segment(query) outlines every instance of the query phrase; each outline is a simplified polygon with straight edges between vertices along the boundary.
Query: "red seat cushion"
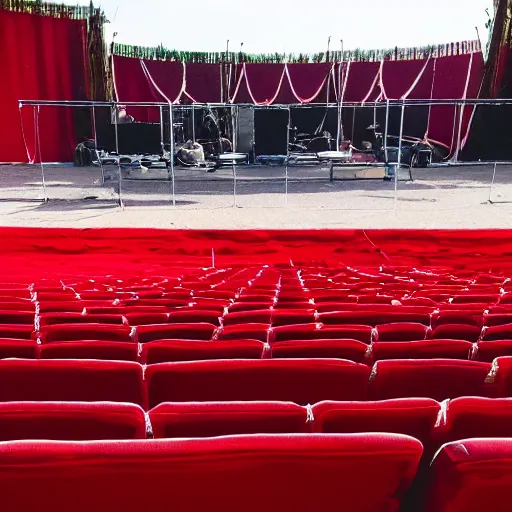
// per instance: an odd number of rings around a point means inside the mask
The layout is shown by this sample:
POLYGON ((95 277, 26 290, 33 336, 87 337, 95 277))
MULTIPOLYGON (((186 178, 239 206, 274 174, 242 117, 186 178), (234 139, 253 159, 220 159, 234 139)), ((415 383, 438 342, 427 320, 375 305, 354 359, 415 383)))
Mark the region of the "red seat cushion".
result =
POLYGON ((135 331, 135 340, 140 343, 145 343, 158 340, 173 339, 207 340, 211 339, 216 329, 215 325, 202 323, 192 324, 176 324, 146 325, 138 326, 135 331))
POLYGON ((390 359, 432 359, 436 358, 453 359, 468 359, 473 348, 473 344, 469 342, 461 340, 424 340, 422 341, 398 342, 375 342, 372 346, 372 356, 374 361, 390 359))
POLYGON ((74 342, 56 342, 40 346, 40 359, 92 359, 103 360, 138 361, 138 344, 130 342, 92 341, 78 341, 74 342))
POLYGON ((210 437, 231 435, 285 433, 308 433, 311 429, 306 408, 289 402, 211 402, 199 403, 167 403, 161 404, 151 410, 149 414, 155 438, 202 437, 210 437))

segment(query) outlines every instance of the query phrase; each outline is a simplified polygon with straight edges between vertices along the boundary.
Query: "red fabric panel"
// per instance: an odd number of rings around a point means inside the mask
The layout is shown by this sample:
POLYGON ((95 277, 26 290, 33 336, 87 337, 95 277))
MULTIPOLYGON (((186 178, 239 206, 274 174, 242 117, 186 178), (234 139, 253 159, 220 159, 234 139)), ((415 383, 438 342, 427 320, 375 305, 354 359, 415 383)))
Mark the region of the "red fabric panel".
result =
POLYGON ((432 92, 432 86, 434 74, 434 69, 437 59, 430 59, 430 60, 425 69, 418 82, 414 88, 407 97, 410 99, 430 99, 432 92))
MULTIPOLYGON (((165 100, 157 91, 145 74, 139 59, 130 58, 117 56, 113 56, 114 76, 114 82, 117 99, 120 102, 165 102, 165 100)), ((128 114, 132 115, 137 122, 159 122, 160 118, 158 108, 153 108, 131 107, 127 109, 128 114)))
POLYGON ((403 495, 415 477, 423 447, 418 441, 405 436, 380 434, 350 436, 301 434, 290 437, 281 435, 223 437, 201 439, 74 443, 11 442, 0 445, 0 480, 2 484, 2 504, 5 511, 32 512, 35 506, 42 511, 63 511, 72 508, 74 512, 98 512, 154 510, 205 511, 221 503, 223 512, 239 512, 242 504, 244 512, 321 511, 399 511, 403 495))
POLYGON ((219 64, 186 63, 186 92, 196 101, 202 103, 217 103, 223 101, 221 97, 221 68, 219 64))
MULTIPOLYGON (((464 97, 465 88, 468 75, 468 68, 470 64, 471 54, 463 55, 437 59, 432 96, 433 99, 459 99, 464 97)), ((428 136, 431 139, 442 143, 453 150, 456 144, 459 120, 455 106, 441 105, 443 106, 432 106, 430 113, 428 136)))
MULTIPOLYGON (((284 64, 245 64, 245 78, 247 90, 252 101, 256 104, 269 104, 273 102, 279 91, 282 83, 286 77, 283 78, 284 64)), ((242 102, 237 96, 235 99, 236 102, 242 102)))
POLYGON ((307 103, 312 102, 316 102, 319 95, 325 89, 329 73, 331 69, 331 65, 327 63, 320 63, 316 64, 308 63, 298 64, 287 64, 288 71, 292 87, 295 92, 296 96, 293 102, 301 101, 307 103))
POLYGON ((151 79, 155 82, 156 86, 160 89, 167 99, 174 103, 180 96, 183 87, 184 71, 184 65, 180 62, 172 62, 157 60, 145 60, 144 63, 150 75, 150 82, 152 86, 151 79))
MULTIPOLYGON (((0 10, 0 45, 2 49, 2 78, 0 82, 0 111, 2 115, 0 126, 0 161, 26 162, 35 159, 34 110, 30 107, 23 107, 21 118, 17 100, 86 100, 88 95, 88 78, 86 52, 86 21, 81 21, 18 13, 0 10)), ((42 155, 43 161, 71 161, 76 143, 72 110, 59 107, 41 107, 39 118, 40 141, 43 149, 42 155)))
POLYGON ((413 60, 409 61, 384 61, 382 72, 382 80, 383 92, 388 99, 401 99, 404 94, 411 88, 425 66, 425 61, 421 60, 413 60))
POLYGON ((380 62, 352 62, 350 66, 344 100, 348 102, 360 102, 369 94, 374 87, 374 83, 380 68, 380 62))

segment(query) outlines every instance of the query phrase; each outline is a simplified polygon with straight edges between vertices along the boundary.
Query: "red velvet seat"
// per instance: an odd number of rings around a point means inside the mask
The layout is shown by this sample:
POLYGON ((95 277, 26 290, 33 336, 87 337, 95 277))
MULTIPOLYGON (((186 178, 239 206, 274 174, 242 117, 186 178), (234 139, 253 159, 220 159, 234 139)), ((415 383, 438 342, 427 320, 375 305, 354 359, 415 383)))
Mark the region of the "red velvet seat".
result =
POLYGON ((218 436, 253 434, 291 433, 306 433, 312 431, 306 408, 290 402, 211 402, 197 403, 162 403, 150 411, 149 415, 155 438, 213 437, 218 436))
POLYGON ((487 327, 492 327, 501 326, 509 324, 512 324, 512 312, 508 313, 490 314, 483 316, 484 325, 487 327))
POLYGON ((228 360, 200 361, 184 363, 166 363, 149 366, 145 372, 146 387, 150 408, 165 402, 214 401, 290 401, 303 405, 324 400, 361 400, 365 398, 370 369, 366 366, 343 360, 331 359, 264 359, 260 360, 228 360))
POLYGON ((372 346, 372 356, 375 361, 391 359, 433 359, 437 358, 448 359, 469 359, 474 344, 461 340, 421 340, 423 341, 399 342, 375 342, 372 346))
POLYGON ((325 324, 354 324, 369 325, 373 327, 383 324, 398 323, 415 323, 422 324, 426 326, 430 325, 431 308, 411 308, 396 306, 385 308, 378 306, 374 306, 373 311, 357 311, 359 310, 327 313, 321 313, 318 320, 325 324))
POLYGON ((277 343, 284 341, 301 340, 328 339, 354 339, 369 344, 372 340, 372 328, 368 326, 354 325, 328 326, 318 323, 309 324, 291 325, 273 328, 270 334, 270 341, 277 343))
POLYGON ((512 340, 498 340, 494 341, 480 341, 477 346, 476 353, 476 360, 480 361, 489 362, 493 362, 495 358, 506 356, 512 356, 512 340))
MULTIPOLYGON (((21 310, 17 311, 9 310, 0 310, 0 324, 25 325, 34 325, 34 312, 21 310)), ((1 309, 1 303, 0 306, 1 309)))
POLYGON ((255 311, 253 310, 259 311, 268 309, 274 304, 267 301, 258 301, 256 302, 235 302, 229 306, 228 310, 230 314, 231 313, 246 311, 255 311))
POLYGON ((62 312, 60 313, 43 313, 38 318, 39 327, 44 327, 61 324, 74 324, 78 323, 82 324, 86 323, 124 325, 124 320, 122 314, 106 314, 104 315, 86 314, 74 312, 62 312))
POLYGON ((153 364, 167 362, 194 361, 202 360, 223 359, 261 359, 264 351, 264 343, 254 340, 199 341, 187 340, 166 340, 164 341, 155 341, 144 344, 142 348, 141 360, 143 364, 153 364))
POLYGON ((255 340, 263 342, 267 342, 270 328, 270 324, 262 323, 243 323, 245 324, 228 325, 221 328, 217 335, 219 340, 226 340, 249 339, 255 340))
POLYGON ((462 309, 460 310, 442 310, 436 313, 432 314, 431 324, 432 328, 436 328, 437 326, 449 324, 462 325, 470 325, 481 328, 483 323, 483 310, 466 310, 462 309))
POLYGON ((493 399, 478 397, 462 397, 449 401, 447 406, 446 417, 446 424, 444 430, 444 442, 450 442, 469 438, 512 437, 512 399, 508 398, 493 399))
POLYGON ((425 339, 429 330, 425 325, 417 323, 393 323, 376 326, 376 330, 375 341, 386 342, 386 341, 395 342, 401 342, 420 341, 425 339))
POLYGON ((0 404, 0 441, 31 439, 70 441, 146 439, 146 428, 144 410, 137 405, 106 402, 8 402, 0 404))
POLYGON ((455 339, 464 340, 472 342, 475 342, 479 340, 481 332, 481 328, 473 325, 461 324, 443 324, 445 325, 440 325, 433 329, 429 335, 430 338, 435 339, 455 339))
POLYGON ((72 360, 28 360, 13 359, 0 361, 0 402, 19 401, 97 401, 127 402, 143 405, 142 382, 142 366, 136 363, 120 361, 72 360))
POLYGON ((0 339, 0 359, 16 358, 25 359, 37 359, 38 355, 38 347, 35 340, 6 339, 0 339))
POLYGON ((512 439, 491 438, 489 439, 469 439, 458 441, 444 445, 435 458, 431 466, 430 475, 431 484, 428 490, 426 512, 478 512, 482 511, 509 512, 512 499, 512 439))
POLYGON ((144 325, 169 324, 169 312, 157 312, 153 313, 149 312, 145 313, 144 312, 136 313, 128 313, 124 315, 126 319, 127 324, 133 327, 136 326, 144 325))
POLYGON ((42 359, 94 359, 112 361, 130 361, 137 362, 139 357, 138 354, 139 349, 137 343, 129 342, 93 341, 72 341, 68 342, 58 342, 41 345, 38 356, 42 359))
POLYGON ((287 510, 296 512, 325 511, 377 511, 398 512, 403 495, 415 476, 422 451, 421 443, 406 436, 380 434, 343 436, 293 435, 238 436, 201 439, 74 443, 36 442, 16 442, 0 445, 0 479, 2 483, 2 506, 5 511, 32 512, 36 504, 39 510, 87 512, 158 510, 171 506, 173 510, 197 512, 206 510, 220 503, 224 512, 239 512, 241 503, 245 512, 280 512, 287 510))
POLYGON ((102 324, 58 324, 44 327, 40 329, 39 336, 43 344, 47 343, 69 341, 84 341, 89 340, 100 341, 123 342, 128 342, 132 341, 131 332, 131 327, 124 325, 102 324))
POLYGON ((210 340, 215 333, 216 327, 211 324, 191 324, 187 324, 149 325, 138 326, 135 331, 135 341, 141 343, 145 343, 158 340, 173 339, 208 340, 210 340))
POLYGON ((363 363, 369 347, 364 343, 359 341, 347 339, 348 340, 340 340, 334 339, 332 340, 310 340, 288 341, 272 344, 272 358, 278 359, 279 358, 338 358, 353 361, 359 363, 363 363))
POLYGON ((32 338, 34 331, 34 325, 9 325, 5 324, 0 326, 0 338, 15 339, 29 340, 32 338))
POLYGON ((485 341, 504 340, 512 340, 512 324, 507 324, 503 325, 489 327, 483 327, 481 339, 485 341))
POLYGON ((462 396, 486 396, 487 391, 485 381, 491 369, 491 364, 482 362, 446 359, 435 359, 431 360, 419 359, 417 360, 389 360, 376 362, 372 372, 372 376, 369 388, 369 396, 371 400, 383 400, 396 398, 417 397, 426 397, 440 401, 450 398, 456 398, 462 396))
POLYGON ((269 308, 265 309, 245 311, 230 312, 223 317, 223 325, 226 326, 232 325, 253 324, 270 324, 272 319, 272 310, 269 308))
POLYGON ((175 324, 187 324, 198 323, 214 325, 218 327, 220 325, 220 321, 219 317, 222 316, 217 311, 203 310, 195 308, 191 309, 187 308, 188 309, 181 309, 170 312, 169 317, 169 322, 175 324))
POLYGON ((442 407, 437 401, 427 398, 405 398, 407 399, 386 400, 375 402, 321 402, 313 406, 312 410, 314 419, 313 426, 316 433, 345 433, 384 432, 409 435, 421 441, 424 446, 430 446, 434 443, 435 427, 442 407))
POLYGON ((315 323, 315 313, 314 309, 294 309, 274 309, 272 317, 272 324, 274 327, 292 324, 293 325, 311 323, 315 323))

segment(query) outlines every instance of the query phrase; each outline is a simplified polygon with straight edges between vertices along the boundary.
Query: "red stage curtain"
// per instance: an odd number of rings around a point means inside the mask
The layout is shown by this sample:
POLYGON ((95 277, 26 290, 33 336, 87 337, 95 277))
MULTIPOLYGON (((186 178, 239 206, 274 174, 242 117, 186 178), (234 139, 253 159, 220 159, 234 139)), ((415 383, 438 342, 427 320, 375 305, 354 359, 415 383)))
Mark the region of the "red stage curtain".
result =
POLYGON ((381 76, 381 87, 383 95, 383 99, 401 99, 414 85, 415 81, 419 78, 418 83, 426 70, 427 61, 419 60, 411 61, 384 61, 381 76))
MULTIPOLYGON (((35 159, 34 108, 23 107, 21 116, 17 100, 84 100, 88 98, 88 72, 86 40, 86 21, 64 19, 0 10, 0 45, 1 49, 0 110, 2 117, 0 125, 0 162, 24 162, 35 159)), ((43 161, 72 161, 76 141, 72 109, 41 107, 39 119, 43 161)))
MULTIPOLYGON (((146 75, 140 60, 132 58, 115 56, 113 62, 114 82, 117 101, 122 102, 165 102, 166 100, 158 92, 146 75)), ((160 122, 159 109, 155 108, 129 107, 127 113, 133 116, 137 122, 160 122)), ((164 64, 169 65, 166 61, 164 64)))
POLYGON ((292 103, 297 102, 305 103, 316 102, 324 90, 326 86, 329 74, 331 69, 331 65, 327 63, 311 64, 306 63, 302 64, 287 64, 288 74, 294 96, 292 103))
POLYGON ((221 97, 221 68, 220 64, 186 63, 185 71, 186 73, 186 91, 194 100, 200 103, 218 103, 224 101, 221 97))
MULTIPOLYGON (((471 68, 471 54, 463 55, 437 59, 436 63, 432 96, 433 99, 459 99, 464 98, 468 79, 471 68)), ((445 145, 450 148, 451 152, 455 149, 459 122, 455 106, 441 105, 443 106, 432 106, 430 113, 428 131, 428 137, 445 145)))
POLYGON ((365 99, 374 88, 375 80, 378 76, 380 66, 380 62, 352 62, 350 65, 344 100, 348 102, 359 102, 365 99))

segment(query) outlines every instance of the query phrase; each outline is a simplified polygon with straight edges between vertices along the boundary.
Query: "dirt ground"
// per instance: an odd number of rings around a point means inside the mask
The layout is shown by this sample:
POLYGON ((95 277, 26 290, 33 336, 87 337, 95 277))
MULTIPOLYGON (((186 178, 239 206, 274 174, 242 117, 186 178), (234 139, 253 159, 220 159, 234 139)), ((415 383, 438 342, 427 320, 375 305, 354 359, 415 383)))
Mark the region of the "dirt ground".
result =
POLYGON ((40 165, 1 165, 0 170, 0 224, 7 226, 113 227, 199 228, 207 229, 298 228, 512 228, 512 166, 498 165, 490 203, 493 166, 440 167, 414 171, 414 182, 407 181, 405 174, 400 176, 395 203, 394 183, 380 180, 339 181, 329 182, 327 167, 289 167, 287 193, 284 167, 241 167, 237 169, 235 182, 231 168, 207 174, 204 170, 176 169, 174 187, 176 206, 172 202, 172 185, 165 170, 151 170, 145 175, 138 170, 124 171, 120 187, 117 167, 105 168, 103 172, 105 180, 102 185, 102 170, 98 168, 76 168, 69 166, 44 166, 46 202, 41 201, 45 196, 40 165), (123 207, 117 206, 120 188, 123 207))

